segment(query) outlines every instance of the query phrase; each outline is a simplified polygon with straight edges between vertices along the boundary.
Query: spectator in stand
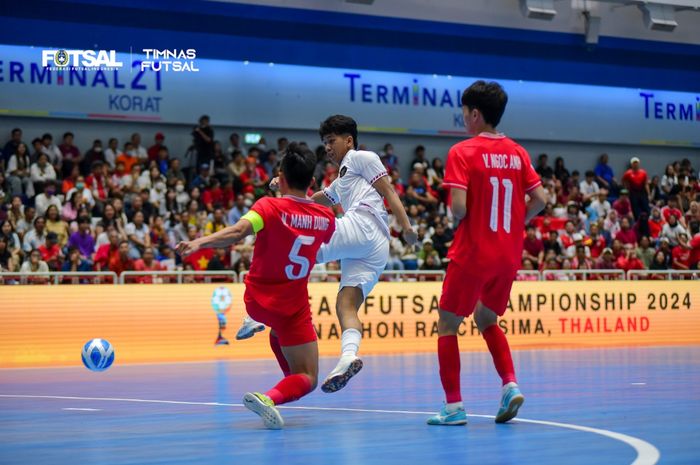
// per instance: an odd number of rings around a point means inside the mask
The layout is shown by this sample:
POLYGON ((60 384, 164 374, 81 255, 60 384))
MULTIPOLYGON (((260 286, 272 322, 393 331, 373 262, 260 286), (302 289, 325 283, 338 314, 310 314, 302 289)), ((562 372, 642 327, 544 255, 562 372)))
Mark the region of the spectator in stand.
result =
MULTIPOLYGON (((667 255, 661 250, 657 251, 651 264, 649 269, 655 271, 668 271, 668 263, 667 255)), ((653 274, 649 277, 652 279, 666 279, 666 276, 663 274, 653 274)))
POLYGON ((672 268, 676 270, 689 270, 691 265, 691 261, 692 249, 689 243, 688 233, 684 232, 680 232, 678 235, 678 245, 673 248, 672 253, 672 268))
POLYGON ((22 136, 23 134, 21 128, 14 128, 11 132, 11 136, 10 140, 6 143, 3 149, 2 157, 3 167, 6 165, 12 155, 16 153, 18 145, 22 143, 22 136))
POLYGON ((186 178, 180 166, 180 159, 175 158, 170 161, 170 166, 166 174, 166 178, 168 186, 171 187, 176 186, 180 182, 182 183, 184 191, 184 186, 186 182, 186 178))
POLYGON ((129 242, 129 256, 133 259, 141 258, 143 251, 147 248, 151 246, 150 234, 150 230, 146 223, 143 211, 135 211, 133 215, 133 222, 128 223, 125 229, 129 242))
POLYGON ((41 259, 41 255, 38 250, 34 249, 29 253, 29 259, 25 261, 22 265, 20 269, 20 273, 49 273, 49 268, 46 262, 41 259))
POLYGON ((205 163, 198 166, 200 170, 198 175, 192 180, 191 184, 191 188, 197 188, 202 189, 209 185, 210 181, 210 164, 205 163))
POLYGON ((70 235, 67 246, 70 248, 77 248, 79 251, 82 259, 91 261, 95 252, 95 240, 92 234, 90 226, 90 218, 83 216, 78 219, 78 231, 70 235))
POLYGON ((555 159, 554 170, 553 174, 555 178, 560 181, 563 185, 567 185, 570 175, 569 171, 565 167, 564 159, 562 157, 558 157, 555 159))
POLYGON ((565 256, 570 259, 575 257, 577 248, 580 246, 584 248, 586 258, 591 256, 590 248, 584 244, 584 236, 580 233, 576 233, 572 235, 573 244, 568 247, 565 252, 565 256))
POLYGON ((663 226, 661 234, 660 233, 661 238, 665 238, 668 239, 669 243, 672 248, 678 246, 679 242, 678 237, 681 234, 687 234, 687 230, 679 223, 674 213, 670 213, 668 218, 668 222, 663 226))
POLYGON ((56 180, 56 173, 53 167, 49 162, 46 154, 40 153, 36 162, 31 165, 30 170, 30 177, 33 186, 31 190, 33 192, 42 192, 47 182, 56 180))
POLYGON ((422 248, 418 251, 417 256, 419 269, 424 264, 428 257, 433 257, 438 266, 440 265, 440 258, 437 251, 434 249, 432 240, 428 238, 423 240, 423 244, 422 248))
POLYGON ((209 164, 212 162, 214 154, 214 132, 210 125, 210 119, 208 115, 204 115, 199 118, 199 125, 192 130, 193 141, 197 154, 197 166, 201 166, 203 164, 209 164))
POLYGON ((83 159, 80 164, 80 173, 87 177, 91 170, 94 163, 99 162, 103 165, 106 161, 106 157, 103 151, 102 142, 99 138, 93 141, 93 145, 84 155, 83 159))
POLYGON ((264 188, 268 181, 267 175, 263 169, 257 165, 257 161, 255 158, 249 157, 246 162, 246 170, 240 177, 243 187, 242 192, 251 198, 258 198, 264 195, 264 188))
POLYGON ((619 223, 617 211, 613 209, 609 213, 607 217, 604 221, 604 230, 608 232, 610 236, 614 238, 620 230, 620 223, 619 223))
POLYGON ((599 160, 594 170, 596 181, 601 188, 604 188, 609 191, 614 191, 617 187, 617 182, 612 169, 608 164, 609 158, 607 154, 604 153, 600 155, 599 160))
POLYGON ((605 189, 600 189, 596 197, 592 199, 590 207, 596 211, 598 218, 605 218, 608 214, 612 207, 609 201, 607 200, 608 196, 608 191, 605 189))
POLYGON ((548 164, 548 154, 543 153, 538 156, 538 160, 536 168, 536 172, 540 175, 541 178, 549 180, 549 179, 553 179, 554 175, 554 171, 548 164))
POLYGON ((161 149, 165 149, 167 154, 167 148, 164 144, 165 136, 161 131, 155 134, 154 140, 154 144, 148 148, 147 153, 147 157, 149 161, 154 161, 158 160, 158 156, 161 149))
POLYGON ((664 226, 665 222, 662 216, 659 208, 654 207, 651 213, 651 217, 648 221, 650 236, 653 239, 658 239, 664 226))
POLYGON ((672 247, 670 242, 667 237, 662 237, 659 241, 659 245, 657 250, 663 252, 666 259, 666 264, 667 268, 670 268, 672 261, 672 247))
POLYGON ((108 200, 109 194, 109 189, 106 176, 104 174, 104 162, 98 160, 93 163, 91 167, 91 173, 85 180, 86 188, 90 190, 92 196, 98 208, 98 212, 101 212, 104 207, 104 203, 108 200))
POLYGON ((594 269, 594 264, 592 260, 586 254, 587 251, 585 246, 582 244, 576 246, 575 256, 572 260, 572 268, 579 270, 589 270, 594 269))
POLYGON ((109 270, 117 274, 118 276, 122 274, 123 271, 134 271, 134 261, 130 258, 129 253, 129 243, 126 241, 120 241, 118 248, 118 254, 115 255, 109 263, 109 270))
POLYGON ((64 220, 69 223, 76 220, 78 216, 79 212, 83 206, 83 200, 82 193, 79 191, 74 189, 68 198, 68 202, 65 203, 62 210, 61 215, 64 220))
POLYGON ((687 224, 685 222, 684 215, 680 208, 679 196, 674 195, 669 197, 668 204, 661 209, 661 213, 664 219, 668 222, 670 215, 674 215, 680 224, 685 228, 687 228, 687 224))
POLYGON ((544 246, 542 240, 538 238, 536 233, 537 231, 535 227, 529 224, 526 229, 526 234, 523 245, 523 258, 534 261, 538 266, 544 261, 544 246))
POLYGON ((176 195, 175 199, 177 206, 177 211, 185 211, 190 201, 190 196, 187 192, 185 188, 185 180, 178 180, 175 185, 175 189, 176 195))
POLYGON ((624 246, 621 241, 620 241, 616 239, 612 241, 612 247, 613 255, 616 261, 620 256, 624 255, 624 246))
POLYGON ((61 172, 63 156, 59 147, 54 144, 52 135, 48 133, 44 133, 41 139, 42 145, 40 150, 48 156, 48 160, 51 165, 59 172, 61 172))
POLYGON ((17 269, 17 262, 15 257, 11 253, 8 247, 8 240, 4 236, 0 235, 0 271, 5 272, 15 272, 17 269))
POLYGON ((589 245, 592 258, 598 258, 601 254, 603 250, 607 247, 607 242, 604 236, 600 234, 599 224, 595 223, 590 225, 590 240, 589 238, 590 245, 589 245))
POLYGON ((398 166, 399 160, 398 162, 398 157, 394 153, 394 149, 392 144, 388 143, 384 145, 383 153, 381 157, 382 162, 384 165, 387 171, 390 171, 398 166))
MULTIPOLYGON (((522 273, 517 273, 515 280, 518 281, 537 281, 538 277, 536 273, 531 273, 533 274, 527 273, 528 274, 522 273)), ((527 258, 523 258, 521 262, 521 270, 526 271, 534 271, 537 269, 533 261, 527 258)))
POLYGON ((111 169, 116 169, 116 159, 123 155, 121 151, 118 147, 118 139, 114 138, 110 138, 108 144, 108 148, 104 151, 105 161, 111 169))
POLYGON ((631 244, 624 244, 624 251, 623 255, 619 257, 616 261, 616 268, 623 270, 626 273, 631 270, 643 270, 644 266, 643 262, 638 258, 637 258, 634 246, 631 244))
POLYGON ((662 198, 667 199, 671 196, 675 195, 679 192, 678 183, 678 177, 675 171, 673 164, 668 164, 666 167, 665 172, 660 181, 659 186, 662 192, 662 198))
POLYGON ((246 205, 245 198, 242 194, 238 194, 234 206, 229 210, 227 219, 230 226, 237 223, 239 219, 249 211, 249 209, 246 205))
POLYGON ((231 270, 230 257, 225 248, 216 248, 214 251, 214 255, 211 259, 207 265, 207 271, 222 271, 231 270))
MULTIPOLYGON (((232 133, 229 137, 229 145, 227 151, 229 158, 234 159, 235 152, 243 150, 240 144, 240 137, 238 133, 232 133)), ((278 141, 278 148, 279 146, 279 139, 278 141)), ((281 148, 279 151, 282 152, 281 148)))
MULTIPOLYGON (((134 262, 134 271, 144 272, 151 271, 165 271, 164 267, 155 259, 153 248, 149 247, 144 250, 143 257, 134 262)), ((149 275, 141 276, 137 278, 137 283, 146 283, 150 284, 153 283, 153 276, 149 275)))
MULTIPOLYGON (((61 219, 58 208, 54 205, 50 205, 46 211, 45 220, 45 228, 48 233, 53 233, 57 235, 59 245, 63 247, 67 244, 69 235, 69 227, 67 223, 61 219)), ((45 217, 36 217, 40 219, 45 217)))
POLYGON ((605 248, 602 252, 601 256, 597 260, 595 265, 596 269, 605 270, 610 270, 616 268, 615 259, 613 252, 611 248, 605 248))
POLYGON ((63 136, 63 141, 59 148, 62 155, 62 170, 63 176, 69 176, 73 166, 77 165, 79 166, 82 159, 81 153, 77 146, 74 145, 74 134, 71 132, 66 132, 63 136))
POLYGON ((406 202, 410 205, 412 204, 424 207, 426 209, 431 209, 436 207, 438 202, 437 198, 428 184, 426 178, 417 172, 415 170, 411 175, 409 183, 406 190, 406 202))
POLYGON ((649 184, 649 200, 652 205, 656 203, 664 201, 664 196, 660 187, 660 180, 659 176, 653 176, 649 184))
POLYGON ((88 272, 93 271, 92 267, 90 262, 82 257, 79 249, 75 247, 70 247, 68 251, 68 256, 61 267, 61 271, 66 272, 88 272))
POLYGON ((548 234, 547 239, 543 240, 543 245, 545 256, 551 251, 554 253, 555 257, 562 255, 562 246, 557 231, 552 230, 547 233, 548 234))
POLYGON ((38 248, 40 254, 43 261, 45 261, 51 271, 58 271, 61 267, 61 263, 63 262, 64 258, 61 247, 58 243, 58 236, 52 232, 46 234, 46 242, 38 248))
POLYGON ((102 271, 108 269, 110 264, 119 254, 119 245, 120 239, 119 235, 115 229, 111 229, 108 233, 108 243, 99 246, 95 254, 94 261, 95 271, 102 271))
MULTIPOLYGON (((232 155, 232 160, 228 166, 229 175, 235 179, 239 178, 246 169, 246 158, 241 150, 236 150, 232 155)), ((316 178, 320 180, 320 176, 316 178)))
MULTIPOLYGON (((45 244, 47 238, 46 221, 44 217, 36 217, 34 221, 34 228, 30 230, 24 235, 23 246, 23 250, 27 253, 34 249, 38 249, 45 244)), ((7 232, 11 231, 11 224, 8 222, 3 224, 2 231, 5 236, 9 236, 7 232)), ((14 244, 14 239, 9 243, 14 244)), ((16 242, 19 242, 18 237, 16 242)))
POLYGON ((642 236, 650 236, 651 231, 649 227, 649 219, 647 213, 642 213, 637 221, 634 225, 633 229, 638 243, 642 236))
POLYGON ((423 172, 427 172, 428 168, 430 166, 425 154, 426 151, 424 146, 418 145, 414 151, 414 158, 411 162, 410 166, 415 169, 416 164, 422 165, 423 172))
POLYGON ((649 213, 649 196, 648 177, 646 171, 640 167, 640 159, 634 156, 630 161, 630 168, 624 173, 622 180, 623 184, 629 192, 632 211, 636 220, 642 211, 649 213))
POLYGON ((131 137, 130 141, 133 147, 134 154, 137 159, 139 163, 148 163, 148 152, 146 148, 141 145, 141 135, 138 133, 133 133, 131 137))
POLYGON ((615 239, 619 240, 624 245, 631 245, 636 248, 637 242, 637 235, 631 227, 630 220, 628 217, 623 217, 620 221, 620 229, 614 237, 615 239))
MULTIPOLYGON (((138 156, 133 144, 130 142, 126 142, 124 146, 124 151, 119 153, 116 158, 116 163, 123 163, 124 167, 124 172, 129 173, 133 173, 133 167, 140 163, 138 156)), ((131 180, 135 183, 135 178, 131 180)))
POLYGON ((23 195, 25 192, 28 198, 34 196, 34 189, 30 173, 30 158, 27 145, 23 143, 19 143, 15 148, 15 152, 11 154, 7 162, 7 167, 5 173, 7 182, 10 188, 11 195, 23 195))
POLYGON ((629 197, 627 189, 622 189, 620 192, 620 197, 613 202, 613 208, 617 213, 620 219, 627 216, 632 217, 632 206, 629 197))
POLYGON ((7 219, 13 226, 18 233, 24 233, 19 228, 20 223, 24 221, 25 217, 24 210, 25 212, 25 208, 22 202, 22 197, 18 195, 12 197, 10 206, 7 211, 7 219))
POLYGON ((214 212, 215 208, 220 208, 226 205, 225 204, 222 190, 220 187, 220 181, 215 177, 210 177, 209 184, 204 190, 202 194, 202 201, 208 213, 214 212))
POLYGON ((583 197, 583 202, 584 204, 588 202, 597 197, 600 190, 599 186, 595 180, 595 175, 593 171, 589 170, 590 171, 586 171, 584 180, 580 182, 579 187, 581 193, 583 197))
MULTIPOLYGON (((6 185, 5 176, 0 165, 0 205, 4 204, 8 202, 11 196, 9 190, 6 185)), ((5 164, 3 162, 0 153, 0 164, 5 164)), ((0 218, 2 218, 2 209, 0 209, 0 218)))
POLYGON ((207 236, 222 230, 226 228, 225 218, 223 209, 217 207, 214 211, 212 220, 207 223, 204 231, 204 235, 207 236))
POLYGON ((642 236, 639 242, 639 246, 636 250, 636 256, 641 260, 643 264, 645 269, 649 269, 654 259, 654 256, 656 252, 654 248, 651 247, 651 242, 648 236, 642 236))

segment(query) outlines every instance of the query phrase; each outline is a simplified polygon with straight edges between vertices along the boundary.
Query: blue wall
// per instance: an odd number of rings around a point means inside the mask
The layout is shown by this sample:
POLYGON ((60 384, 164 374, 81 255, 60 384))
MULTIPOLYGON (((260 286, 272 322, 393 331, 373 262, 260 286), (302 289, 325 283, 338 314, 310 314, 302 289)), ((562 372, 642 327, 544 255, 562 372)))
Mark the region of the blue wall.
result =
POLYGON ((32 1, 0 0, 0 43, 75 48, 98 48, 125 51, 144 48, 196 48, 200 57, 409 72, 485 76, 493 78, 591 84, 698 92, 700 88, 700 45, 686 45, 602 37, 597 47, 588 51, 581 35, 543 32, 334 13, 192 0, 170 1, 162 0, 140 1, 128 0, 32 1))

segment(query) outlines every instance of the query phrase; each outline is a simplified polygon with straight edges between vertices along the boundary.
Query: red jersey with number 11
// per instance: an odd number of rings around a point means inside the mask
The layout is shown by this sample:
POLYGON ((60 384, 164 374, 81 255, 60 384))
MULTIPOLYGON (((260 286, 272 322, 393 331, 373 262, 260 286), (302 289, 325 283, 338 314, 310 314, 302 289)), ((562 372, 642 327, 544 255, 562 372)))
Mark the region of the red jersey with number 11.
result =
POLYGON ((454 241, 448 252, 448 257, 457 264, 484 270, 518 268, 522 257, 524 224, 526 213, 525 194, 542 184, 531 163, 527 150, 502 134, 483 133, 477 136, 454 145, 448 155, 443 186, 467 191, 466 215, 457 228, 454 241))
POLYGON ((280 198, 263 197, 250 208, 262 217, 264 226, 257 234, 250 271, 246 278, 246 292, 261 306, 269 310, 286 313, 296 311, 308 304, 308 291, 307 287, 310 270, 314 267, 318 250, 323 243, 327 243, 335 230, 335 219, 331 209, 314 203, 313 201, 292 196, 280 198))

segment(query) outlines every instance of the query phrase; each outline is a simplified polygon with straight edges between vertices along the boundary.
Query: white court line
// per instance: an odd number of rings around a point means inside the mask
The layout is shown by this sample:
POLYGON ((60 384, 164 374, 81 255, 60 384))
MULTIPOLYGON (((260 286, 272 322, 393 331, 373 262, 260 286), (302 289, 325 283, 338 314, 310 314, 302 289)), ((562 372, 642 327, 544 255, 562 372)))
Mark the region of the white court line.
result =
POLYGON ((96 411, 102 411, 102 409, 86 408, 62 408, 62 410, 69 411, 91 411, 89 412, 96 411))
MULTIPOLYGON (((539 420, 515 419, 511 422, 535 424, 563 428, 596 434, 622 442, 630 446, 637 452, 637 456, 631 465, 655 465, 660 457, 660 452, 655 446, 638 438, 631 436, 607 430, 571 424, 539 420)), ((191 405, 237 407, 243 407, 243 404, 233 404, 213 402, 197 402, 141 399, 123 398, 108 398, 65 396, 25 395, 0 394, 0 398, 20 398, 66 400, 108 401, 117 402, 151 403, 164 404, 191 405)), ((352 412, 421 415, 431 415, 435 412, 399 410, 389 410, 367 409, 323 407, 280 406, 279 409, 299 410, 352 412)), ((468 413, 468 416, 493 419, 493 415, 482 415, 468 413)))

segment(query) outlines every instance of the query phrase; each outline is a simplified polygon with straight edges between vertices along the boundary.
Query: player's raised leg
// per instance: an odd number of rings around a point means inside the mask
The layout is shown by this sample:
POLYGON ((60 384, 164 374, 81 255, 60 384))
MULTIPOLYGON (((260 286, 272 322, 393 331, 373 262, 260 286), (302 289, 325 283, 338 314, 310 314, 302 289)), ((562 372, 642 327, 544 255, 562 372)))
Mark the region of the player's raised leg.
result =
POLYGON ((474 320, 485 341, 492 356, 495 368, 501 378, 503 387, 499 409, 495 421, 499 423, 504 423, 515 417, 524 401, 524 397, 517 384, 511 353, 505 334, 497 324, 498 314, 479 301, 474 312, 474 320))
POLYGON ((459 348, 457 336, 460 325, 465 318, 448 311, 440 310, 438 324, 438 357, 441 383, 445 392, 445 403, 439 413, 429 418, 427 422, 430 425, 467 425, 467 419, 461 396, 460 381, 460 373, 461 369, 459 348))
POLYGON ((362 336, 362 326, 358 316, 358 311, 364 300, 363 292, 361 287, 348 287, 342 288, 338 294, 336 302, 336 311, 341 327, 341 356, 339 362, 323 383, 321 390, 328 393, 338 391, 344 387, 352 377, 358 373, 363 367, 362 360, 358 357, 358 353, 362 336))

